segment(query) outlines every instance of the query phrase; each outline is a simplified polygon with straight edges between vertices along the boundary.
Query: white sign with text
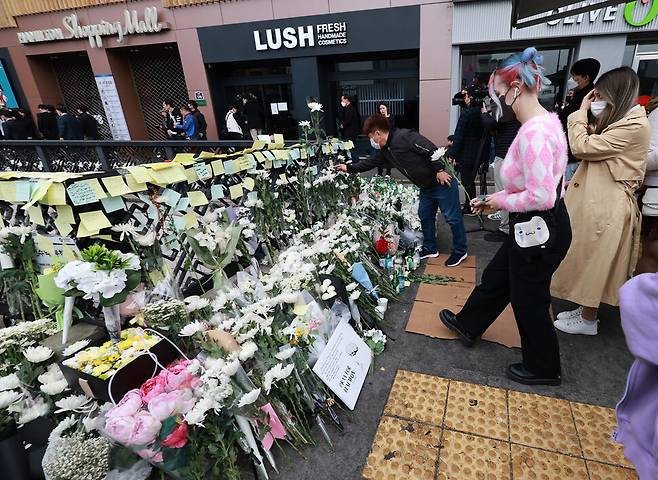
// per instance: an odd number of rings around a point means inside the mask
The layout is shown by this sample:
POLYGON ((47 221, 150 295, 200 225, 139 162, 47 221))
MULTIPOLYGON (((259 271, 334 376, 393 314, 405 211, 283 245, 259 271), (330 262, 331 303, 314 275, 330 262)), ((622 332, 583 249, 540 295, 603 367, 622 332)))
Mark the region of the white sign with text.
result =
POLYGON ((333 22, 313 25, 267 29, 263 32, 256 30, 252 33, 254 34, 255 47, 257 51, 276 50, 283 48, 291 49, 320 46, 343 45, 348 44, 347 29, 346 22, 333 22))
POLYGON ((109 127, 114 140, 119 140, 130 141, 130 135, 121 103, 114 79, 112 75, 108 74, 106 75, 96 75, 95 78, 101 100, 103 104, 109 127))

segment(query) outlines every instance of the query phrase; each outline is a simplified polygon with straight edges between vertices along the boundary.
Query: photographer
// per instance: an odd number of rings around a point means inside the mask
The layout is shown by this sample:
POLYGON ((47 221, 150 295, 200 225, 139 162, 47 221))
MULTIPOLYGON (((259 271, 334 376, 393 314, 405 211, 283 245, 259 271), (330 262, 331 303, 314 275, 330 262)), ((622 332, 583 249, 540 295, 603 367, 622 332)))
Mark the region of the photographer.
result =
MULTIPOLYGON (((454 133, 454 141, 447 154, 449 158, 454 159, 459 166, 462 182, 470 199, 476 198, 475 180, 476 170, 482 150, 481 143, 484 131, 481 119, 481 107, 484 97, 479 89, 475 86, 469 86, 463 93, 463 106, 457 126, 454 133)), ((464 215, 473 215, 468 200, 464 204, 463 211, 464 215)), ((458 98, 454 98, 452 103, 461 104, 458 98)))

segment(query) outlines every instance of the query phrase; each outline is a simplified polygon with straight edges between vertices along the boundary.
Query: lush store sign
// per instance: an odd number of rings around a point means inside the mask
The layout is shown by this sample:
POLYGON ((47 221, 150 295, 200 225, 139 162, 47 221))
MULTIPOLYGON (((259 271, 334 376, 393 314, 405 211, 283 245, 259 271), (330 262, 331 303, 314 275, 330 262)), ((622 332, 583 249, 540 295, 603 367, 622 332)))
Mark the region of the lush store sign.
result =
POLYGON ((65 15, 62 20, 63 27, 17 33, 19 42, 23 44, 87 38, 92 48, 103 46, 101 37, 108 36, 116 36, 120 44, 127 35, 156 33, 168 28, 168 24, 158 21, 158 12, 157 7, 146 7, 144 11, 143 18, 139 17, 137 10, 124 10, 123 20, 109 21, 104 20, 95 24, 81 25, 77 14, 65 15))
POLYGON ((291 49, 320 46, 345 45, 348 43, 347 28, 346 22, 321 23, 320 24, 294 27, 274 28, 269 28, 262 31, 257 29, 253 32, 256 51, 277 50, 282 48, 291 49))

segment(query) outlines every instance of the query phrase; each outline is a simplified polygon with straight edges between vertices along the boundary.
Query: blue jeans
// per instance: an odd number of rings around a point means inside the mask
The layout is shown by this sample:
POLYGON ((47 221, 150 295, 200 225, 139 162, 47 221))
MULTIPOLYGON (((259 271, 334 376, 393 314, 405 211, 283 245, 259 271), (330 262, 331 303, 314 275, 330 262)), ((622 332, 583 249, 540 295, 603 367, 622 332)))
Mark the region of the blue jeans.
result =
POLYGON ((449 186, 437 184, 433 187, 420 189, 418 213, 424 238, 423 246, 427 251, 434 252, 438 250, 436 238, 436 216, 440 207, 446 221, 451 227, 453 239, 453 248, 452 253, 462 255, 467 253, 467 247, 466 236, 459 196, 458 183, 454 178, 449 186))

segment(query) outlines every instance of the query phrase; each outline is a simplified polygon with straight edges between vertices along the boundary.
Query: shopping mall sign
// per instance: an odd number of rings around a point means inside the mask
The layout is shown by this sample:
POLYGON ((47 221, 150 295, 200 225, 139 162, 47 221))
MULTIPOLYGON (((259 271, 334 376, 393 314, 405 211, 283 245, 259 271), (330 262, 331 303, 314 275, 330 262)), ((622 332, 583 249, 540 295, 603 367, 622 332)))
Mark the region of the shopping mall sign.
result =
POLYGON ((294 27, 289 26, 282 28, 268 28, 263 31, 259 30, 253 31, 255 45, 256 51, 277 50, 282 48, 291 49, 320 46, 345 45, 348 43, 347 36, 347 27, 346 22, 320 23, 319 24, 294 27))
MULTIPOLYGON (((658 17, 658 0, 641 0, 626 3, 623 12, 623 18, 627 25, 634 27, 642 27, 650 23, 658 17), (642 18, 636 19, 637 15, 642 18)), ((597 22, 607 23, 616 21, 619 11, 619 7, 615 6, 609 6, 605 8, 594 9, 586 13, 582 13, 547 22, 549 26, 555 27, 561 23, 565 26, 586 23, 593 24, 597 22)), ((561 13, 575 8, 581 6, 593 5, 592 2, 583 2, 558 9, 557 12, 561 13)))
POLYGON ((23 44, 86 38, 90 43, 92 48, 103 46, 101 37, 108 36, 116 36, 120 44, 127 35, 156 33, 169 28, 167 23, 158 22, 158 12, 157 7, 145 7, 143 18, 139 17, 137 10, 124 10, 123 20, 109 21, 103 20, 96 24, 81 25, 78 16, 74 14, 64 16, 62 20, 63 28, 51 28, 17 33, 19 42, 23 44))
POLYGON ((641 3, 645 5, 651 1, 651 6, 650 8, 643 18, 639 20, 635 20, 635 10, 638 2, 634 1, 628 2, 624 10, 624 17, 626 21, 629 25, 637 27, 641 27, 649 23, 655 19, 658 15, 658 0, 641 0, 641 3))

